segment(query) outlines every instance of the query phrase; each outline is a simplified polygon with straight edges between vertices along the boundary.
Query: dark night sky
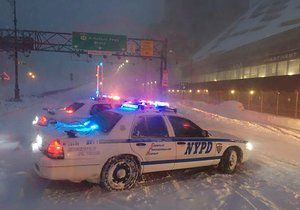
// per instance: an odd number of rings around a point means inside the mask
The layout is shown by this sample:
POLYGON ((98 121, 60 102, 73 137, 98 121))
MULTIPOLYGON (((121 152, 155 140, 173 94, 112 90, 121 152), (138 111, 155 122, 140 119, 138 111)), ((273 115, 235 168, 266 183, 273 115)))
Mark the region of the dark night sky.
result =
MULTIPOLYGON (((112 33, 119 33, 133 36, 142 34, 149 24, 154 23, 160 20, 163 12, 163 0, 17 0, 18 24, 20 28, 56 31, 86 31, 112 33)), ((12 20, 11 11, 7 0, 0 0, 0 27, 7 27, 11 26, 12 20)))
MULTIPOLYGON (((144 37, 146 36, 149 25, 154 24, 160 21, 163 15, 163 10, 164 0, 17 0, 17 7, 18 29, 53 31, 65 32, 80 31, 102 33, 123 34, 129 37, 144 37)), ((21 87, 25 93, 29 82, 25 75, 27 71, 32 70, 37 72, 39 79, 36 84, 41 90, 46 89, 53 89, 64 86, 63 81, 68 81, 70 72, 74 73, 75 81, 85 80, 92 75, 94 75, 95 61, 91 63, 79 62, 86 58, 79 58, 68 54, 54 53, 44 53, 32 52, 28 58, 21 55, 21 60, 27 63, 24 65, 20 65, 20 73, 21 87)), ((0 0, 0 28, 12 28, 12 9, 7 0, 0 0)), ((0 72, 4 71, 13 72, 13 60, 7 60, 7 54, 0 53, 0 72)))

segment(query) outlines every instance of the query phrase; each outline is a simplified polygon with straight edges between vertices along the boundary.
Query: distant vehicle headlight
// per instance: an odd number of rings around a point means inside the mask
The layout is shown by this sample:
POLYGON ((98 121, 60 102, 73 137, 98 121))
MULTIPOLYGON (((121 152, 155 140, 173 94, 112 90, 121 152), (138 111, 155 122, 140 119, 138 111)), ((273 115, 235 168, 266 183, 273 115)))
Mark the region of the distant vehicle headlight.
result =
POLYGON ((250 151, 254 150, 253 149, 253 144, 249 142, 247 142, 246 145, 246 149, 250 151))
POLYGON ((34 120, 32 122, 33 125, 36 125, 38 123, 39 117, 37 116, 35 116, 34 120))

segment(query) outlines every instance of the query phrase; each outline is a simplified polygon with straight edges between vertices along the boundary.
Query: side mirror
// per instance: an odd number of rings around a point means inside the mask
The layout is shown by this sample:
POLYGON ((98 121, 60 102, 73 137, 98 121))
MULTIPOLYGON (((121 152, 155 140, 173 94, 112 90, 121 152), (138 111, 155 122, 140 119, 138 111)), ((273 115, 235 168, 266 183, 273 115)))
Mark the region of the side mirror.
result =
POLYGON ((206 130, 202 130, 202 136, 205 137, 209 137, 210 135, 210 133, 206 130))

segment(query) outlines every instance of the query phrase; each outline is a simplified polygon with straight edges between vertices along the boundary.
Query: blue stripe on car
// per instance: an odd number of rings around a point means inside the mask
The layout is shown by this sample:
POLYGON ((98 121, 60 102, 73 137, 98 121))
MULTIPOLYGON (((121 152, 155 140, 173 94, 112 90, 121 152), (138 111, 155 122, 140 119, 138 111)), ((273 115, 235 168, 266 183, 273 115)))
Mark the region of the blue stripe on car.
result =
POLYGON ((136 138, 128 139, 128 142, 132 143, 141 142, 169 142, 186 141, 202 141, 209 142, 207 141, 216 142, 236 142, 235 140, 227 139, 210 138, 206 138, 192 137, 191 138, 187 137, 165 137, 167 138, 161 137, 163 138, 136 138))
POLYGON ((176 163, 191 162, 200 161, 213 160, 217 160, 221 159, 222 156, 216 156, 212 157, 208 157, 194 158, 181 159, 165 160, 149 161, 147 161, 141 162, 141 165, 152 165, 161 164, 176 163))
POLYGON ((190 137, 192 138, 184 137, 174 137, 150 138, 144 137, 146 138, 140 137, 142 138, 123 139, 100 140, 87 140, 90 141, 99 141, 98 144, 102 144, 121 143, 136 143, 145 142, 143 143, 152 142, 172 142, 183 141, 187 142, 194 141, 215 142, 232 142, 243 143, 247 143, 247 141, 239 140, 224 139, 212 138, 200 138, 190 137))

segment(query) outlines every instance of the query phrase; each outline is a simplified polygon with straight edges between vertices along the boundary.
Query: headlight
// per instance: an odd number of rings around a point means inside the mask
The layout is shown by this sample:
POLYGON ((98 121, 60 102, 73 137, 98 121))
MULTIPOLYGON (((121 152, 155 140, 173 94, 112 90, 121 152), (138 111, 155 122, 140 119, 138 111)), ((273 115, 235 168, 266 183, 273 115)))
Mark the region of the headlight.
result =
POLYGON ((39 150, 42 146, 43 139, 42 138, 39 134, 38 136, 37 134, 36 139, 32 144, 31 147, 32 145, 32 151, 34 152, 39 150))
POLYGON ((39 116, 41 117, 35 116, 34 120, 32 122, 33 125, 47 126, 48 124, 48 120, 46 116, 39 116))
POLYGON ((38 123, 39 117, 37 116, 35 116, 34 120, 32 122, 33 125, 36 125, 38 123))
POLYGON ((247 142, 246 145, 246 149, 250 151, 254 150, 253 149, 253 144, 249 142, 247 142))

